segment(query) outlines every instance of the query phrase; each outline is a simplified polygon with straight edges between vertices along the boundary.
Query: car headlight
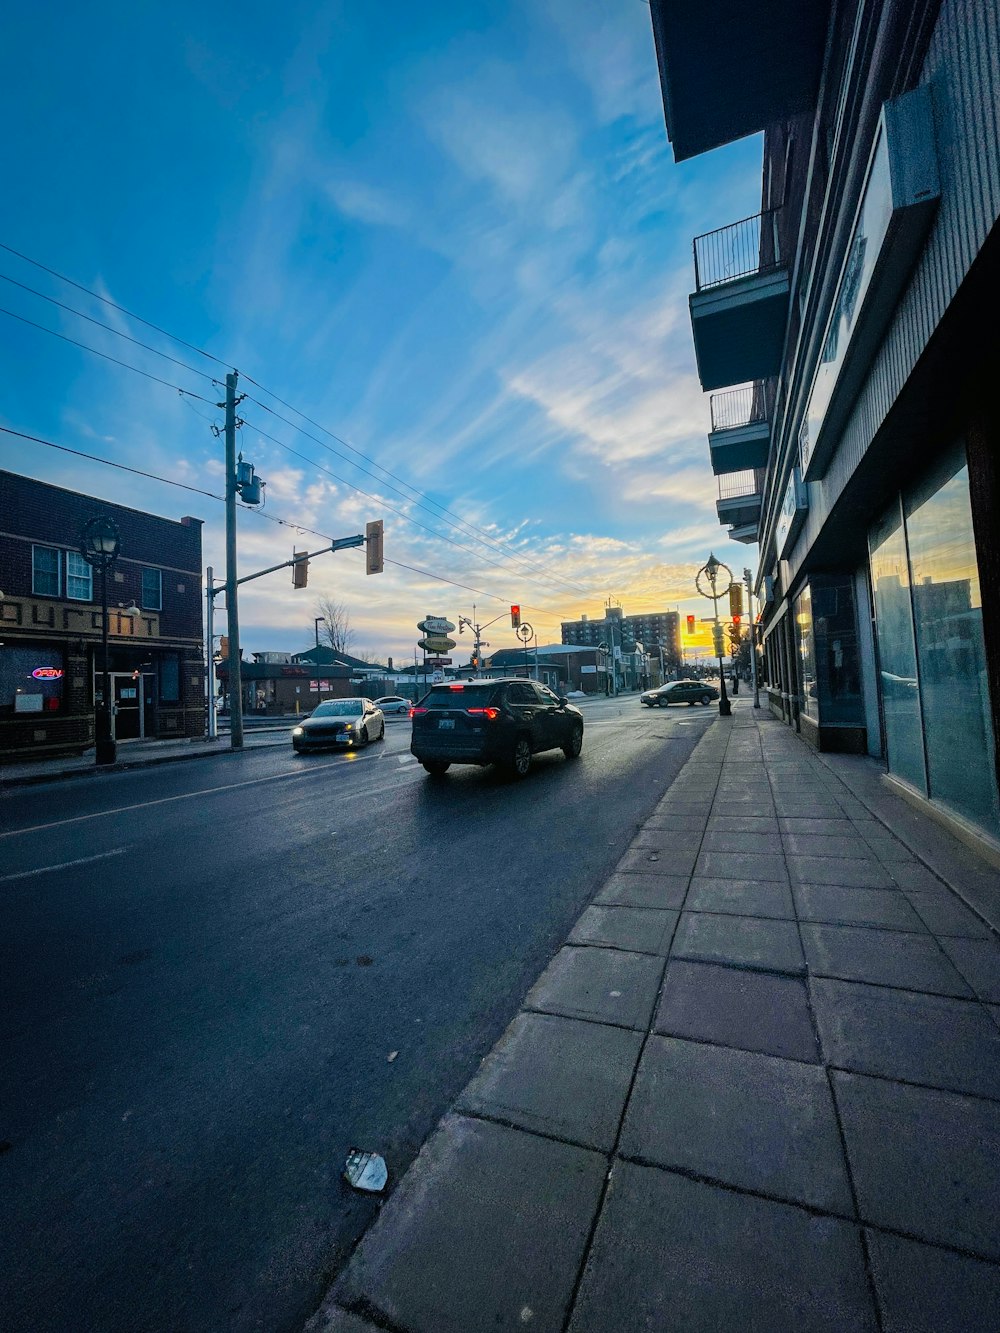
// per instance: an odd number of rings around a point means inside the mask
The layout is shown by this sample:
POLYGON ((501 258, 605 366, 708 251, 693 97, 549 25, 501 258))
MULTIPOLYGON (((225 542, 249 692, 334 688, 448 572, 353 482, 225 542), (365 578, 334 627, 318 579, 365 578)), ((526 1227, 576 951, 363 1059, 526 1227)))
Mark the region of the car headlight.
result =
POLYGON ((344 731, 348 733, 352 733, 355 728, 354 724, 350 723, 345 725, 344 731))
POLYGON ((297 726, 291 731, 292 736, 300 736, 304 734, 304 730, 301 726, 297 726))

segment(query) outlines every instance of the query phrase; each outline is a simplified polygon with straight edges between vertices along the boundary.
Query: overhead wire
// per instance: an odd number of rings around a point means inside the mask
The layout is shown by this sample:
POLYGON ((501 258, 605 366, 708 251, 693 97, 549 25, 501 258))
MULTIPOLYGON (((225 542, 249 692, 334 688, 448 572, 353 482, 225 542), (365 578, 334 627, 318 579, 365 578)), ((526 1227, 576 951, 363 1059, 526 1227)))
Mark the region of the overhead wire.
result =
MULTIPOLYGON (((423 499, 415 499, 360 464, 355 462, 317 437, 252 396, 248 394, 247 399, 317 444, 328 452, 346 462, 397 495, 408 504, 412 504, 440 520, 444 516, 437 513, 428 506, 433 505, 449 514, 454 513, 391 472, 376 461, 371 459, 326 428, 317 425, 317 429, 323 430, 327 434, 389 476, 423 499)), ((466 530, 462 534, 503 554, 528 568, 547 573, 551 579, 574 591, 589 595, 589 590, 553 575, 543 566, 518 553, 507 543, 500 542, 490 536, 483 530, 456 515, 452 515, 456 522, 450 522, 449 526, 456 527, 456 523, 466 530)), ((315 425, 310 419, 299 413, 306 420, 315 425)))
POLYGON ((64 282, 143 325, 219 365, 228 367, 228 363, 211 353, 189 342, 134 313, 109 298, 98 293, 52 268, 0 241, 0 249, 64 282))
POLYGON ((0 306, 0 313, 34 328, 142 376, 151 381, 203 402, 215 405, 212 400, 161 378, 151 373, 82 342, 0 306))
MULTIPOLYGON (((4 426, 0 426, 0 433, 131 474, 224 503, 225 496, 170 478, 165 477, 112 460, 4 426)), ((505 604, 508 599, 502 595, 465 584, 453 579, 384 556, 385 563, 505 604)), ((277 524, 291 528, 304 535, 308 534, 329 542, 334 540, 331 535, 309 527, 299 521, 269 514, 254 506, 239 505, 240 509, 277 524)), ((556 618, 563 614, 524 605, 527 609, 556 618)))
POLYGON ((16 280, 6 274, 0 273, 0 279, 49 303, 70 314, 87 321, 137 346, 158 356, 190 373, 209 380, 213 384, 217 382, 212 375, 171 356, 167 353, 135 338, 121 330, 62 302, 51 296, 16 280))
MULTIPOLYGON (((491 568, 504 569, 497 562, 484 559, 482 554, 473 550, 455 539, 433 529, 419 520, 390 504, 381 497, 376 496, 341 477, 330 469, 312 459, 308 458, 282 440, 262 430, 252 422, 244 420, 244 425, 253 430, 263 438, 270 441, 293 456, 329 476, 339 483, 347 486, 406 521, 427 532, 437 539, 446 542, 491 568)), ((539 577, 518 571, 518 577, 534 582, 540 582, 539 577)))
MULTIPOLYGON (((550 579, 568 589, 590 596, 593 591, 567 581, 513 548, 508 542, 499 541, 477 525, 466 520, 381 464, 283 399, 253 377, 244 373, 243 379, 364 460, 413 493, 418 499, 403 495, 394 486, 387 487, 405 500, 431 513, 428 504, 441 511, 440 518, 454 529, 459 524, 473 540, 507 554, 507 558, 547 574, 550 579)), ((218 365, 228 367, 229 363, 129 310, 116 302, 1 241, 0 249, 69 285, 118 312, 218 365)), ((16 280, 0 274, 1 278, 29 293, 49 302, 193 373, 212 380, 212 377, 125 333, 16 280)), ((3 313, 128 369, 191 397, 200 397, 149 373, 10 311, 0 309, 3 313)), ((264 403, 251 396, 251 401, 339 457, 343 456, 264 403)), ((386 482, 350 459, 345 460, 386 487, 386 482)), ((352 487, 362 494, 368 494, 345 479, 341 483, 352 487)))

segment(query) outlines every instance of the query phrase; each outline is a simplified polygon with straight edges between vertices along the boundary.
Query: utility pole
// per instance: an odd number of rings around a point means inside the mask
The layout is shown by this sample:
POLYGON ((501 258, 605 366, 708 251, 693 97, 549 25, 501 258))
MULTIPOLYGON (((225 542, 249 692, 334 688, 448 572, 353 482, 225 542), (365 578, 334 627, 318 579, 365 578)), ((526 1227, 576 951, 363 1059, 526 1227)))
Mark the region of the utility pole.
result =
POLYGON ((747 612, 749 624, 751 661, 752 683, 754 698, 754 708, 759 708, 759 684, 757 662, 756 639, 756 627, 753 609, 753 601, 751 572, 749 568, 743 570, 745 584, 747 589, 747 612))
POLYGON ((236 514, 237 481, 236 470, 236 393, 237 371, 226 375, 225 428, 225 454, 226 476, 225 506, 226 522, 226 594, 229 648, 228 677, 231 749, 241 749, 244 742, 241 665, 237 595, 237 547, 236 514))
POLYGON ((214 611, 215 607, 213 591, 214 583, 214 572, 212 567, 207 567, 206 580, 207 670, 208 718, 208 738, 214 740, 217 734, 216 699, 216 678, 214 654, 214 611))

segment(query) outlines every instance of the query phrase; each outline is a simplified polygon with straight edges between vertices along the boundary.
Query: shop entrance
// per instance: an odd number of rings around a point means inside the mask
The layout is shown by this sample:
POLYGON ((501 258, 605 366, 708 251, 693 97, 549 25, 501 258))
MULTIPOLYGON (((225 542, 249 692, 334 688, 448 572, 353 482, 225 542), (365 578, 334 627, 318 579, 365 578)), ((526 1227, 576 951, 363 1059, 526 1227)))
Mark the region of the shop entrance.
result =
POLYGON ((142 703, 142 680, 140 676, 133 677, 132 673, 111 673, 111 687, 113 706, 113 734, 116 741, 142 738, 145 732, 142 703))

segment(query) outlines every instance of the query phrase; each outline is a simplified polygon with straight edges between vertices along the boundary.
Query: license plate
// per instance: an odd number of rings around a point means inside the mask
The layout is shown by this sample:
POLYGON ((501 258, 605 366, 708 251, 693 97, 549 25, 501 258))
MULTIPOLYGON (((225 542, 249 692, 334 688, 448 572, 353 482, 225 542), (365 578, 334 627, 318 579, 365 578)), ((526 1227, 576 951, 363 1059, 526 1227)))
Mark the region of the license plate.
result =
POLYGON ((438 724, 438 729, 454 729, 455 724, 454 719, 439 719, 438 724))
POLYGON ((341 734, 336 738, 338 743, 343 744, 350 744, 353 738, 347 735, 341 734))

